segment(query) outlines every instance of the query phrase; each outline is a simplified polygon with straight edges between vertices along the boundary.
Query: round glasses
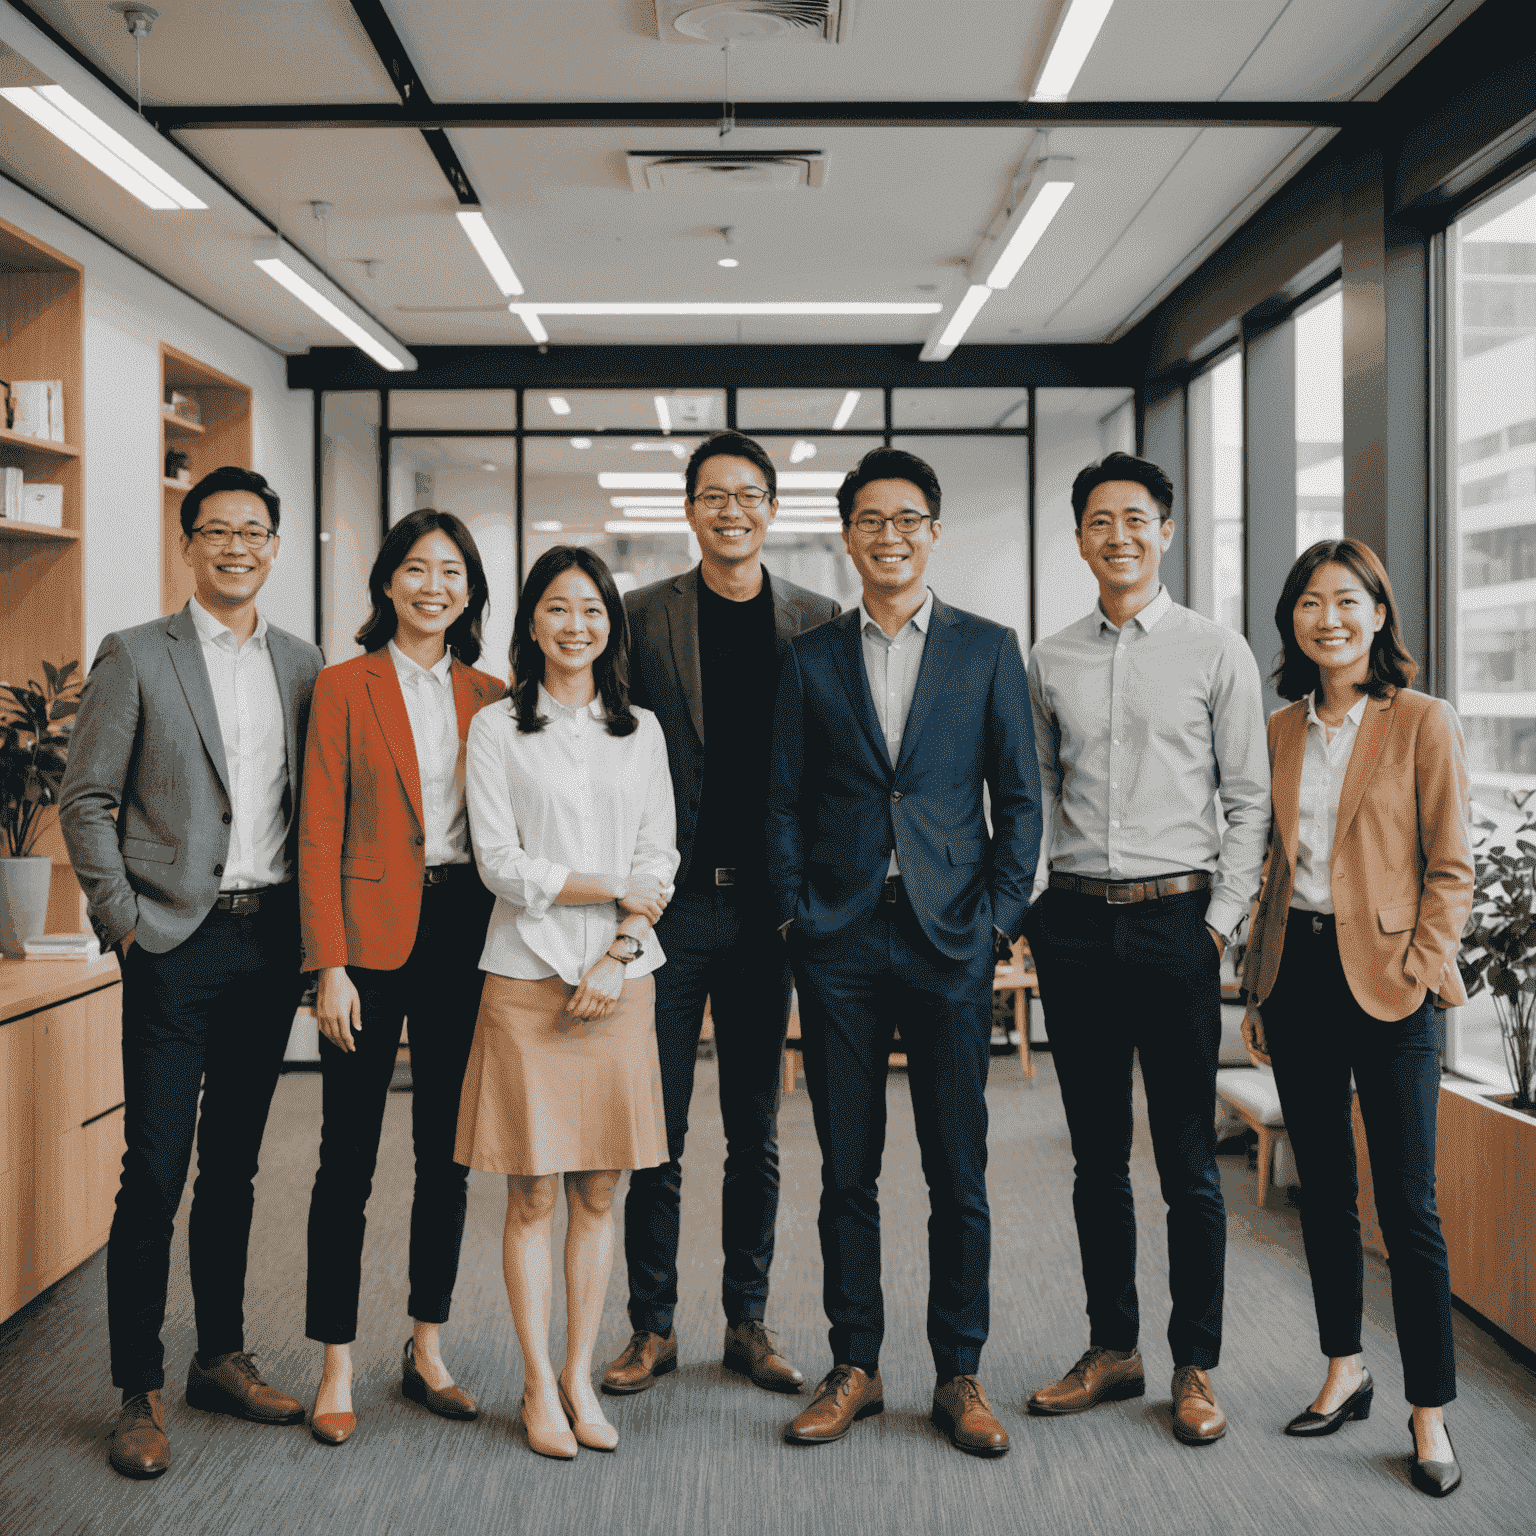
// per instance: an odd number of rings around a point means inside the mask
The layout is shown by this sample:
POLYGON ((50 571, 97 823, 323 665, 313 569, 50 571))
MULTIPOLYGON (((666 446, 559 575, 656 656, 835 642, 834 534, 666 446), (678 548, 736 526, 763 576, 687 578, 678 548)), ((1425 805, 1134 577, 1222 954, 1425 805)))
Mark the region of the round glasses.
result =
POLYGON ((233 539, 238 539, 245 548, 255 550, 263 549, 275 535, 274 530, 258 525, 249 525, 236 530, 217 523, 192 529, 193 533, 200 535, 212 549, 223 549, 228 547, 233 539))
POLYGON ((733 498, 741 510, 747 512, 756 510, 768 499, 766 491, 756 488, 749 488, 734 492, 710 490, 693 497, 694 502, 712 511, 722 511, 733 498))
POLYGON ((890 517, 882 517, 872 513, 860 514, 852 519, 852 525, 862 536, 871 537, 879 536, 887 523, 893 525, 898 533, 909 536, 918 532, 931 515, 912 512, 903 512, 890 517))

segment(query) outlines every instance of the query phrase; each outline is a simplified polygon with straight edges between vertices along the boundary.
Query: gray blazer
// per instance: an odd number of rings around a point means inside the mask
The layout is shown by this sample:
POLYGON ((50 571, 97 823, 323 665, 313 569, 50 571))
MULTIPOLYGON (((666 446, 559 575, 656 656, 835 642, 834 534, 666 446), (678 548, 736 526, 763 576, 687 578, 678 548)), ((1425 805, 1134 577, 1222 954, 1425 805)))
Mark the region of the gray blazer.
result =
MULTIPOLYGON (((135 943, 156 954, 178 946, 196 930, 217 900, 230 837, 229 777, 215 703, 196 628, 186 608, 179 613, 106 636, 90 671, 72 737, 60 800, 61 830, 75 873, 86 895, 91 923, 106 948, 136 929, 135 943)), ((296 834, 295 804, 312 689, 324 660, 318 647, 269 624, 267 642, 281 697, 290 786, 287 812, 290 843, 296 834)))
MULTIPOLYGON (((676 878, 686 878, 696 831, 704 774, 704 713, 698 627, 698 567, 629 593, 625 600, 631 629, 630 682, 632 702, 656 713, 667 743, 677 820, 677 846, 682 860, 676 878)), ((777 648, 781 658, 790 639, 839 615, 838 603, 781 578, 774 578, 764 571, 774 608, 777 648)), ((771 715, 775 704, 771 695, 762 701, 763 710, 771 715)))

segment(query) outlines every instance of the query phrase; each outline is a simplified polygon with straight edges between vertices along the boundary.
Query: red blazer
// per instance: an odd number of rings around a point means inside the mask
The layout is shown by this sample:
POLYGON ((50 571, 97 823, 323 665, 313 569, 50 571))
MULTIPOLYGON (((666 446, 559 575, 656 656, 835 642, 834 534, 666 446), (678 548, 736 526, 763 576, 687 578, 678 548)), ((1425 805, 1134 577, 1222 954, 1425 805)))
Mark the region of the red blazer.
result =
MULTIPOLYGON (((324 669, 317 678, 310 713, 299 817, 298 872, 303 971, 349 964, 388 971, 403 966, 415 942, 425 867, 424 822, 417 760, 409 719, 395 666, 386 648, 324 669)), ((506 692, 499 680, 453 659, 451 668, 462 761, 465 741, 474 713, 506 692)))

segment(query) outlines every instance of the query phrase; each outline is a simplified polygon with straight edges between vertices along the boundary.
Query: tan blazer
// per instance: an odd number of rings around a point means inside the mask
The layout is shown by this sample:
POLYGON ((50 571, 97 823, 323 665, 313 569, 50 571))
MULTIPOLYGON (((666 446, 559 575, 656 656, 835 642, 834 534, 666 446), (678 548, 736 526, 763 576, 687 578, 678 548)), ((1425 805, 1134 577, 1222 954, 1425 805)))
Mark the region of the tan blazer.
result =
MULTIPOLYGON (((1416 692, 1398 689, 1388 699, 1370 699, 1363 713, 1340 796, 1329 876, 1342 966, 1353 996, 1363 1010, 1384 1022, 1406 1018, 1431 991, 1443 1007, 1466 1003, 1457 963, 1460 939, 1473 899, 1474 870, 1468 829, 1469 777, 1463 738, 1456 713, 1447 702, 1416 692)), ((1273 812, 1269 851, 1245 961, 1244 984, 1251 1001, 1262 1005, 1278 976, 1292 891, 1298 836, 1300 783, 1307 732, 1307 702, 1303 699, 1270 715, 1268 726, 1273 812)))

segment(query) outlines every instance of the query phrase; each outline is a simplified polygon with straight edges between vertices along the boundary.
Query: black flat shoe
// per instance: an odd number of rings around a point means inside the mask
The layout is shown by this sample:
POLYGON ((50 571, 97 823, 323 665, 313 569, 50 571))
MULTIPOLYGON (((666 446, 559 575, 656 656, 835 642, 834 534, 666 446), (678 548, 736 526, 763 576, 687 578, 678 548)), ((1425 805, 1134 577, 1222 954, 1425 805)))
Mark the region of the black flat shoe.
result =
POLYGON ((1318 1437, 1334 1433, 1351 1419, 1365 1421, 1370 1415, 1375 1385, 1367 1370, 1361 1385, 1332 1412, 1318 1413, 1309 1408, 1296 1416, 1284 1427, 1284 1434, 1295 1437, 1318 1437))
POLYGON ((1447 1462, 1421 1458, 1418 1454, 1412 1418, 1408 1422, 1413 1450, 1411 1461, 1411 1479, 1414 1486, 1422 1492, 1433 1497, 1445 1497, 1454 1491, 1462 1483, 1462 1473, 1454 1454, 1454 1446, 1452 1442, 1452 1459, 1447 1462))

